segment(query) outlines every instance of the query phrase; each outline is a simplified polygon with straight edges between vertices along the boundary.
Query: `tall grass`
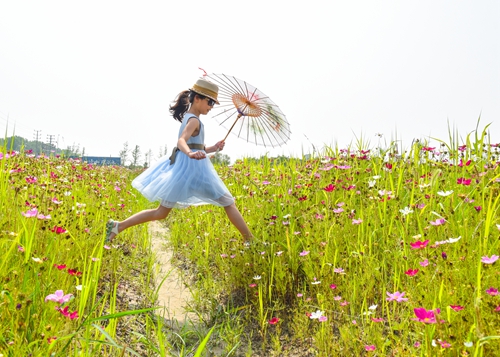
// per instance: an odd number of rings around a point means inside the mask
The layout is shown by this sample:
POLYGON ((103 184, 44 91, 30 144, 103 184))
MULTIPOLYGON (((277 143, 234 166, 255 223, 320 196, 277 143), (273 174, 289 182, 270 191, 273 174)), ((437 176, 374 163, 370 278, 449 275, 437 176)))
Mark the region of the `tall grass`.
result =
POLYGON ((498 214, 500 203, 499 145, 489 143, 485 130, 472 132, 461 145, 456 132, 450 134, 449 142, 439 141, 437 147, 416 140, 407 151, 392 142, 385 148, 372 149, 362 136, 349 148, 328 148, 307 159, 244 159, 229 167, 217 167, 256 237, 248 249, 221 209, 208 205, 172 212, 167 222, 170 229, 169 243, 190 280, 193 297, 191 309, 198 317, 197 322, 175 327, 167 323, 168 312, 156 309, 157 288, 154 284, 154 255, 146 226, 138 226, 120 234, 111 246, 104 245, 104 225, 108 218, 120 219, 149 206, 129 185, 136 173, 119 167, 98 167, 63 158, 14 153, 4 146, 0 161, 0 250, 0 354, 7 356, 48 355, 61 356, 213 356, 331 356, 389 355, 402 356, 461 355, 494 356, 499 345, 500 307, 498 268, 500 225, 498 214))

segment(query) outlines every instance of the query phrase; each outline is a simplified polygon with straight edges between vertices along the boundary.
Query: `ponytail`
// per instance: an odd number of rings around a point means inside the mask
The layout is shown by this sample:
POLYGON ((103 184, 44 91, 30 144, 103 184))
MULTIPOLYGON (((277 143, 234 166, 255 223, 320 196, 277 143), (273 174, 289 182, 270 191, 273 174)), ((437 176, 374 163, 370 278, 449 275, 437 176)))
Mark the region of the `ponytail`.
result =
POLYGON ((174 105, 170 106, 169 110, 176 121, 182 122, 183 117, 189 108, 190 104, 194 99, 195 93, 189 90, 185 90, 178 94, 174 105))

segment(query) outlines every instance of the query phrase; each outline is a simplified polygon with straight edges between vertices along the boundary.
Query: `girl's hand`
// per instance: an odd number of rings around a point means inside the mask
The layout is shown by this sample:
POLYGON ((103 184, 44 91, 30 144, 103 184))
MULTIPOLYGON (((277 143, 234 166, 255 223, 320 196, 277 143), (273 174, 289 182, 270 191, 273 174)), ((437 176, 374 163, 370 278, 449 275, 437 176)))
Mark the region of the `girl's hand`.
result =
POLYGON ((207 158, 205 152, 201 151, 192 152, 188 152, 190 153, 188 154, 189 158, 199 160, 207 158))
POLYGON ((225 146, 225 142, 224 141, 220 141, 218 142, 213 146, 217 147, 215 148, 220 151, 223 150, 224 146, 225 146))

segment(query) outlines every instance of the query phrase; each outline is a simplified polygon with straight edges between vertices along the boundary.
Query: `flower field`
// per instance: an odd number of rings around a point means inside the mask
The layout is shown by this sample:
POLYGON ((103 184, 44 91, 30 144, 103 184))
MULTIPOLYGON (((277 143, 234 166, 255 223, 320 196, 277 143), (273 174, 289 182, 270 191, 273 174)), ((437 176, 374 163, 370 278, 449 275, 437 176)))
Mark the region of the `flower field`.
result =
POLYGON ((120 219, 151 205, 135 194, 129 183, 137 173, 115 167, 97 167, 61 158, 32 157, 27 153, 9 153, 5 148, 1 158, 2 212, 0 279, 0 353, 6 356, 48 355, 75 356, 192 356, 495 356, 500 348, 500 294, 499 263, 500 146, 485 142, 485 132, 470 134, 462 144, 452 139, 434 146, 416 142, 403 153, 394 146, 384 149, 368 149, 361 144, 347 149, 331 148, 309 159, 245 159, 227 167, 217 167, 256 238, 248 248, 220 208, 206 205, 173 212, 166 221, 171 233, 168 242, 193 289, 192 309, 200 320, 173 333, 155 314, 155 287, 150 285, 154 271, 146 226, 133 227, 117 237, 109 247, 103 243, 105 222, 110 218, 120 219), (129 305, 123 303, 124 283, 134 280, 142 298, 129 305), (135 333, 123 335, 123 329, 135 328, 135 333))

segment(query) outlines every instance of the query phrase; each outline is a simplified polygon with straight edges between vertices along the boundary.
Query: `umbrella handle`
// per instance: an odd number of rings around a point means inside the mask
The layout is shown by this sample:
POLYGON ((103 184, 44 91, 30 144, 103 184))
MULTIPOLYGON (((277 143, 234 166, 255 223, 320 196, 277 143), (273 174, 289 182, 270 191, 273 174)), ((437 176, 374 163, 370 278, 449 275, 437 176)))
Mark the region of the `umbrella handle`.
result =
POLYGON ((229 134, 235 125, 239 118, 240 119, 243 115, 240 113, 239 113, 236 119, 230 128, 228 132, 223 140, 223 141, 227 141, 226 140, 229 134))

